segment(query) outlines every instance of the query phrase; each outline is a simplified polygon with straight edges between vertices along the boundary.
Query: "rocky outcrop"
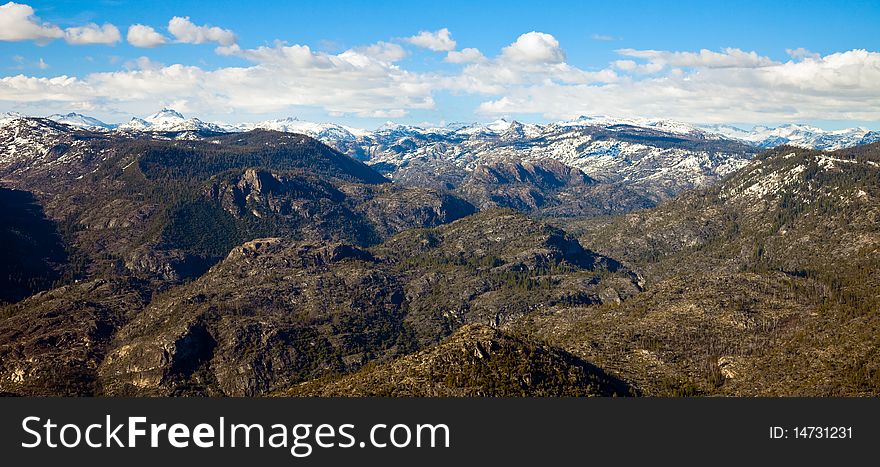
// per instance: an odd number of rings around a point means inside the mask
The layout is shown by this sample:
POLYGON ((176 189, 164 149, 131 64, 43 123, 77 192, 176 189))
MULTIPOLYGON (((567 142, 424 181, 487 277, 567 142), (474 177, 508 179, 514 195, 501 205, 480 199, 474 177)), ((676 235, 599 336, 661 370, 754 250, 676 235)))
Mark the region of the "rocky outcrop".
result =
POLYGON ((206 271, 212 263, 211 259, 191 254, 179 249, 167 250, 157 249, 152 244, 140 248, 126 255, 124 266, 132 273, 137 276, 151 278, 174 283, 198 277, 206 271))

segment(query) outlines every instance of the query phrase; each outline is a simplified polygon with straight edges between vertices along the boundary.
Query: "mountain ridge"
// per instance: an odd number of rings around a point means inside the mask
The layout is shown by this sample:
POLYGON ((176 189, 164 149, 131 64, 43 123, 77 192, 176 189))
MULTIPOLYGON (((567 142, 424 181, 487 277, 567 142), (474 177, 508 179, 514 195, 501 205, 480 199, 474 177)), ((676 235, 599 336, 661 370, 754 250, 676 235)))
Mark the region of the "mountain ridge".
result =
MULTIPOLYGON (((512 126, 529 129, 532 136, 547 127, 610 126, 624 125, 657 130, 675 134, 700 134, 708 138, 727 139, 739 141, 765 149, 785 144, 813 149, 834 150, 880 140, 880 131, 857 127, 835 130, 827 130, 813 126, 795 123, 789 123, 774 127, 756 125, 750 131, 726 124, 698 124, 666 119, 634 117, 618 117, 603 115, 584 115, 575 119, 543 123, 524 123, 503 118, 487 123, 452 123, 441 126, 404 125, 389 121, 374 130, 365 129, 328 122, 310 122, 291 117, 249 122, 230 123, 224 122, 206 122, 196 118, 187 118, 175 110, 167 107, 147 117, 132 117, 127 123, 106 123, 96 118, 73 112, 65 114, 51 114, 47 118, 73 126, 87 129, 157 131, 165 132, 206 130, 228 132, 245 131, 260 129, 303 133, 329 143, 347 141, 382 132, 397 130, 437 134, 463 133, 468 134, 490 133, 499 134, 506 132, 512 126)), ((10 119, 27 117, 19 113, 9 112, 0 117, 0 123, 10 119)))

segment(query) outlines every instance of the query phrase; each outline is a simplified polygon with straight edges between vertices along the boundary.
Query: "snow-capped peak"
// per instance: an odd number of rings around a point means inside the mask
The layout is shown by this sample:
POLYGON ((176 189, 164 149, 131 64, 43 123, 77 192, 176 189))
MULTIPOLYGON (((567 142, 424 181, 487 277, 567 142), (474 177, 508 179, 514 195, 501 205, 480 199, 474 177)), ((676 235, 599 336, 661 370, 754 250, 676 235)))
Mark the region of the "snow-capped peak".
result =
POLYGON ((477 123, 455 122, 451 122, 446 124, 444 128, 448 130, 455 131, 461 130, 467 128, 473 127, 478 125, 477 123))
POLYGON ((729 139, 739 140, 763 148, 770 148, 783 144, 787 144, 809 148, 828 150, 833 150, 872 142, 880 140, 880 133, 860 127, 829 131, 814 126, 801 124, 784 124, 777 127, 756 126, 750 131, 727 125, 715 125, 703 127, 705 131, 713 132, 729 139))
POLYGON ((163 125, 173 123, 178 123, 186 121, 186 119, 181 113, 169 108, 163 108, 163 109, 145 118, 144 120, 154 125, 163 125))
POLYGON ((230 131, 231 127, 204 122, 196 118, 187 119, 180 113, 172 109, 165 108, 160 111, 142 119, 142 118, 133 117, 129 122, 118 127, 120 130, 137 131, 170 132, 203 131, 221 132, 230 131))
POLYGON ((510 127, 512 123, 506 119, 500 118, 486 125, 489 130, 496 132, 502 132, 506 130, 510 127))
POLYGON ((369 135, 371 133, 365 130, 346 126, 329 123, 317 123, 300 120, 295 117, 288 117, 281 119, 267 120, 260 122, 236 125, 235 128, 239 131, 247 131, 255 129, 261 129, 304 134, 325 141, 334 141, 353 140, 357 137, 369 135))
POLYGON ((408 128, 408 126, 394 122, 389 120, 385 122, 377 128, 376 132, 387 131, 391 131, 408 128))
POLYGON ((557 122, 555 125, 562 127, 605 126, 609 126, 624 125, 684 135, 704 132, 698 127, 689 123, 667 119, 631 118, 619 117, 604 115, 583 115, 574 120, 557 122))
MULTIPOLYGON (((500 138, 504 141, 536 138, 545 134, 563 133, 586 128, 609 128, 627 126, 704 139, 723 139, 736 141, 760 148, 770 148, 785 144, 817 149, 832 150, 880 141, 880 131, 859 127, 836 130, 826 130, 811 125, 790 123, 777 126, 756 126, 748 130, 727 124, 700 125, 667 119, 636 118, 601 115, 583 115, 573 120, 544 124, 521 123, 504 117, 489 123, 452 123, 441 125, 426 124, 413 126, 389 121, 373 131, 332 123, 318 123, 301 120, 295 116, 257 122, 228 124, 205 122, 196 118, 188 118, 172 108, 164 108, 144 118, 134 117, 128 122, 120 125, 106 123, 96 118, 74 112, 51 115, 47 118, 66 125, 97 131, 117 130, 127 132, 233 132, 263 129, 306 134, 337 148, 339 142, 348 145, 361 139, 425 137, 426 141, 437 141, 441 138, 466 139, 500 138)), ((27 116, 14 112, 0 113, 0 125, 4 125, 27 116)))
POLYGON ((115 126, 106 123, 96 118, 77 113, 71 112, 66 114, 57 114, 49 115, 47 118, 56 122, 79 128, 82 128, 96 130, 104 130, 113 128, 115 126))

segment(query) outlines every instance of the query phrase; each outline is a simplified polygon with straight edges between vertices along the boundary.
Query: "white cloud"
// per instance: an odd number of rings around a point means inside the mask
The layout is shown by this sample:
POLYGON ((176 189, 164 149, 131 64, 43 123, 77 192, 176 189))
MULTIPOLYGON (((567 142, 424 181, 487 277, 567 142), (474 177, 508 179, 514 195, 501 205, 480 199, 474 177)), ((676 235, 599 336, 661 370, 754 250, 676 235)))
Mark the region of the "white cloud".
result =
POLYGON ((129 27, 127 35, 127 41, 132 45, 136 47, 147 48, 155 47, 167 43, 167 38, 156 31, 152 27, 140 24, 136 24, 129 27))
POLYGON ((393 44, 381 42, 371 46, 361 47, 334 54, 313 51, 309 46, 277 44, 244 50, 234 47, 224 50, 256 63, 254 67, 221 69, 212 74, 213 85, 222 88, 228 104, 237 107, 245 107, 253 111, 276 111, 292 106, 319 106, 330 112, 363 116, 403 115, 407 110, 433 108, 434 102, 431 95, 434 89, 434 82, 430 76, 406 71, 391 63, 402 57, 403 51, 393 44))
POLYGON ((44 44, 64 36, 64 32, 57 26, 42 22, 34 14, 34 9, 28 5, 10 2, 0 6, 0 41, 20 41, 31 40, 41 44, 44 44))
POLYGON ((33 8, 29 5, 10 2, 0 6, 0 41, 20 41, 31 40, 41 45, 45 45, 53 40, 63 38, 71 45, 84 45, 97 44, 111 45, 121 41, 121 35, 117 27, 107 22, 100 26, 94 23, 90 23, 83 26, 71 27, 63 30, 55 25, 43 22, 36 16, 33 8))
MULTIPOLYGON (((821 56, 798 50, 788 52, 795 58, 778 63, 756 53, 737 49, 689 51, 620 50, 621 58, 600 69, 584 69, 567 62, 561 44, 550 34, 530 31, 493 55, 486 56, 477 49, 450 50, 445 60, 464 65, 454 71, 412 71, 400 61, 407 53, 399 44, 379 42, 334 53, 318 51, 307 45, 278 43, 245 50, 233 42, 216 48, 217 53, 239 57, 250 63, 211 70, 182 64, 164 65, 143 57, 117 72, 43 78, 20 75, 0 78, 0 102, 14 102, 24 105, 103 109, 109 112, 148 113, 158 105, 183 105, 196 114, 295 112, 300 108, 319 108, 331 115, 385 118, 400 118, 415 110, 436 108, 434 96, 444 92, 480 96, 477 112, 487 115, 541 114, 550 119, 572 118, 582 114, 604 114, 670 118, 698 122, 771 122, 817 120, 847 120, 880 121, 880 52, 853 50, 821 56)), ((147 27, 139 31, 132 27, 128 38, 134 45, 138 33, 154 31, 147 27)), ((163 43, 161 39, 139 42, 143 45, 163 43)), ((33 68, 22 58, 15 63, 33 68)))
POLYGON ((813 52, 801 47, 802 48, 790 49, 786 49, 786 53, 793 58, 800 59, 820 59, 820 54, 813 52))
POLYGON ((565 55, 556 38, 549 34, 533 31, 519 36, 515 42, 502 50, 502 57, 507 60, 515 62, 533 63, 552 64, 565 62, 565 55))
POLYGON ((485 59, 484 55, 476 48, 465 48, 460 51, 449 51, 445 59, 447 62, 460 64, 465 63, 474 63, 484 61, 485 59))
POLYGON ((136 59, 127 61, 123 64, 123 67, 128 70, 158 70, 165 67, 165 65, 159 62, 152 60, 148 57, 144 56, 141 56, 136 59))
POLYGON ((119 30, 114 25, 107 23, 102 26, 92 23, 85 26, 79 27, 73 27, 65 29, 64 34, 65 39, 68 43, 76 45, 100 44, 111 45, 121 41, 121 35, 119 30))
POLYGON ((663 63, 652 62, 645 64, 640 64, 632 60, 617 60, 611 63, 613 68, 626 72, 638 74, 649 74, 661 71, 665 66, 663 63))
POLYGON ((739 68, 753 68, 777 64, 773 60, 759 55, 755 52, 745 52, 736 48, 726 48, 721 53, 703 49, 698 52, 680 52, 649 50, 623 49, 616 50, 620 55, 648 60, 653 65, 665 65, 673 67, 739 68))
POLYGON ((550 118, 571 118, 581 114, 599 113, 671 118, 699 122, 749 122, 823 120, 880 120, 880 53, 863 50, 829 54, 819 59, 735 68, 720 68, 713 62, 688 72, 675 68, 665 74, 647 79, 624 78, 617 82, 599 85, 550 83, 513 89, 501 97, 481 103, 479 111, 486 114, 538 113, 550 118))
POLYGON ((210 26, 198 26, 191 22, 189 17, 179 17, 175 16, 169 22, 168 29, 178 42, 194 44, 216 43, 222 46, 230 46, 236 42, 236 36, 231 30, 210 26))
MULTIPOLYGON (((503 94, 514 88, 553 82, 573 84, 578 83, 609 82, 618 79, 614 70, 584 71, 565 62, 565 54, 555 37, 545 33, 531 32, 519 36, 515 42, 504 48, 498 56, 492 59, 483 58, 475 60, 463 70, 460 76, 451 77, 445 80, 444 86, 450 90, 482 94, 503 94)), ((453 55, 453 60, 460 57, 453 55)))
POLYGON ((92 98, 90 89, 75 77, 61 76, 50 78, 29 77, 22 75, 17 75, 0 78, 0 99, 12 101, 19 103, 36 102, 50 102, 57 101, 68 102, 92 98))
POLYGON ((406 39, 406 41, 416 46, 428 49, 434 51, 453 51, 456 47, 456 41, 451 38, 450 32, 446 27, 437 31, 432 32, 428 31, 421 31, 416 35, 406 39))
POLYGON ((379 60, 389 62, 399 61, 407 56, 406 49, 397 44, 381 41, 373 45, 352 49, 357 53, 379 60))
POLYGON ((222 68, 208 71, 196 66, 174 65, 163 66, 144 58, 127 64, 128 70, 106 73, 96 73, 80 78, 66 76, 48 79, 21 76, 0 79, 0 101, 69 103, 94 102, 108 109, 124 109, 133 113, 146 113, 161 103, 184 102, 193 112, 218 114, 225 111, 251 113, 280 112, 296 107, 319 107, 332 114, 382 118, 400 118, 413 109, 429 109, 436 106, 432 96, 438 82, 432 75, 407 72, 391 62, 401 55, 394 44, 379 43, 334 54, 313 51, 309 46, 279 44, 251 49, 228 46, 223 51, 253 62, 251 66, 222 68))

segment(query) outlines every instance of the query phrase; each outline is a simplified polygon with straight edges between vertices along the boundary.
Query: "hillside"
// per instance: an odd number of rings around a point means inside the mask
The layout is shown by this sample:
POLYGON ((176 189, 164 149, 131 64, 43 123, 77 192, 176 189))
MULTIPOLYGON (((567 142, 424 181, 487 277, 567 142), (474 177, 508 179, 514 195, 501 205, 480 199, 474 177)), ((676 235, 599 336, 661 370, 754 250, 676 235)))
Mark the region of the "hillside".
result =
POLYGON ((878 297, 878 186, 880 174, 880 144, 830 152, 784 147, 769 151, 713 188, 690 193, 653 209, 620 217, 570 222, 569 227, 602 253, 612 255, 644 274, 647 291, 617 306, 563 310, 532 315, 514 326, 517 330, 545 339, 624 378, 646 394, 811 395, 874 395, 880 391, 880 318, 877 314, 878 297))
POLYGON ((689 193, 658 208, 615 218, 596 219, 566 223, 567 228, 601 251, 650 271, 654 277, 664 277, 683 269, 701 270, 708 267, 729 270, 777 270, 791 275, 825 280, 845 294, 847 285, 876 289, 880 285, 872 271, 877 269, 880 241, 878 230, 880 210, 880 144, 874 144, 831 152, 782 147, 763 154, 743 169, 711 189, 689 193))
POLYGON ((434 190, 394 187, 376 172, 306 136, 259 131, 192 140, 145 134, 127 136, 72 129, 49 120, 17 119, 0 134, 0 179, 15 190, 3 189, 4 214, 1 235, 14 249, 4 250, 3 300, 17 303, 0 308, 0 383, 6 392, 22 394, 101 394, 95 373, 112 338, 159 294, 201 276, 237 246, 259 237, 282 236, 291 241, 345 243, 362 247, 375 244, 403 230, 436 226, 475 212, 472 205, 454 196, 434 190))
POLYGON ((630 395, 629 388, 622 382, 605 374, 602 370, 559 349, 517 337, 487 326, 469 325, 463 327, 441 343, 382 365, 369 365, 356 373, 338 378, 324 378, 301 384, 275 394, 283 396, 336 397, 550 397, 619 396, 630 395))
POLYGON ((9 187, 34 193, 49 219, 55 223, 72 253, 68 276, 82 276, 130 274, 152 280, 177 281, 198 276, 233 247, 254 238, 273 236, 350 241, 360 245, 371 245, 404 228, 436 225, 473 212, 473 207, 453 197, 430 190, 384 189, 387 180, 368 167, 306 136, 264 131, 220 135, 204 138, 171 139, 151 134, 122 135, 78 130, 48 120, 18 119, 0 131, 0 180, 9 187), (397 199, 392 209, 379 209, 368 201, 378 195, 397 199), (361 193, 349 198, 344 191, 361 193))
POLYGON ((476 323, 499 325, 546 306, 557 304, 586 304, 618 301, 639 291, 635 277, 612 260, 586 250, 561 231, 509 211, 489 211, 431 229, 406 231, 369 250, 342 243, 305 243, 276 238, 255 240, 233 250, 227 258, 198 280, 165 293, 118 333, 99 371, 104 390, 111 394, 177 394, 258 395, 328 374, 353 371, 369 362, 388 360, 438 342, 462 325, 476 323))
POLYGON ((60 265, 64 263, 67 255, 55 225, 45 217, 42 209, 30 193, 0 187, 0 242, 3 246, 0 256, 0 304, 18 301, 36 292, 47 288, 60 278, 60 265))

